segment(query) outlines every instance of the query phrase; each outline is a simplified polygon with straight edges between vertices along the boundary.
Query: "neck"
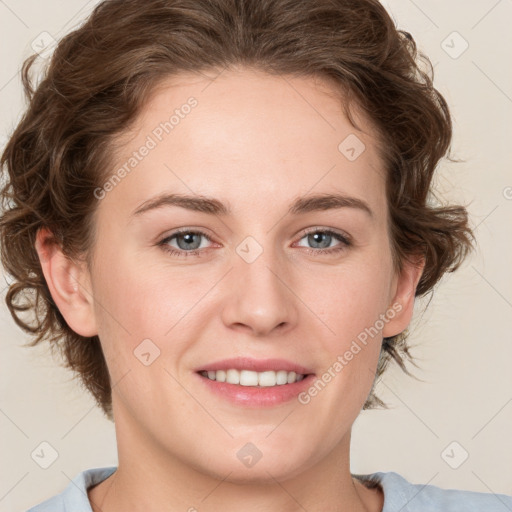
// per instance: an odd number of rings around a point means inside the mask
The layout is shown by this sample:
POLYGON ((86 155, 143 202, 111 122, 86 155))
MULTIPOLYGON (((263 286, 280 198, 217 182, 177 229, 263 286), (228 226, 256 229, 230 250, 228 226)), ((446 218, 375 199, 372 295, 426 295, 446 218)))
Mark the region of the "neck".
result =
POLYGON ((285 512, 329 510, 359 512, 382 512, 383 496, 381 489, 368 489, 350 475, 349 455, 350 451, 350 431, 328 456, 315 461, 307 467, 288 473, 284 477, 275 470, 270 457, 262 458, 250 471, 241 476, 240 465, 219 471, 220 463, 205 460, 204 466, 196 467, 175 453, 169 453, 163 446, 154 444, 150 437, 134 428, 124 419, 115 423, 119 458, 118 469, 106 480, 89 490, 89 498, 93 512, 121 512, 129 509, 133 512, 159 512, 163 510, 197 512, 221 511, 226 512, 239 511, 242 503, 244 511, 250 512, 263 510, 285 512))

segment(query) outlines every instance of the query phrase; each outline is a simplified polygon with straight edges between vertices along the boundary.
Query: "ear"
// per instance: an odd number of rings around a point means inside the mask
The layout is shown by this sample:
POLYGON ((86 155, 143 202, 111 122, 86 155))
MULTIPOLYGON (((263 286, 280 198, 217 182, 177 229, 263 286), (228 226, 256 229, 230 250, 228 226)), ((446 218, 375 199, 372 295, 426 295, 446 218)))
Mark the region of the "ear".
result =
POLYGON ((35 248, 38 254, 44 276, 54 302, 65 319, 70 328, 78 334, 85 337, 90 337, 97 334, 96 321, 94 314, 94 303, 92 295, 90 275, 85 263, 72 261, 64 255, 59 244, 47 228, 40 228, 36 234, 35 248))
POLYGON ((394 277, 392 289, 394 295, 389 306, 388 311, 393 310, 395 314, 386 324, 382 332, 384 338, 394 336, 404 331, 408 326, 411 320, 413 314, 415 294, 417 286, 424 269, 425 261, 423 256, 410 256, 411 261, 405 260, 402 271, 394 277))

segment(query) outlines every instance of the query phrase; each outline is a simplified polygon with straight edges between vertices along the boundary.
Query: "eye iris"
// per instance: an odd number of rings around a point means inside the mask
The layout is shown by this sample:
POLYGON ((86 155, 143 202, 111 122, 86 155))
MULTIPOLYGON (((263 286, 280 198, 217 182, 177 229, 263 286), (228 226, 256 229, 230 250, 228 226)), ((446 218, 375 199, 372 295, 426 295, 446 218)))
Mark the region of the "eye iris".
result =
POLYGON ((328 234, 321 232, 315 232, 317 233, 310 234, 309 237, 309 241, 313 240, 313 245, 314 247, 316 243, 319 243, 318 238, 327 238, 328 242, 329 242, 326 246, 321 248, 329 247, 330 243, 331 236, 328 234))
POLYGON ((176 237, 177 238, 177 242, 180 249, 197 249, 200 245, 200 241, 197 245, 197 247, 190 247, 190 245, 186 245, 193 243, 193 237, 197 237, 199 239, 201 235, 194 233, 184 233, 186 234, 181 234, 176 237), (187 240, 186 241, 184 247, 179 241, 183 239, 187 240))

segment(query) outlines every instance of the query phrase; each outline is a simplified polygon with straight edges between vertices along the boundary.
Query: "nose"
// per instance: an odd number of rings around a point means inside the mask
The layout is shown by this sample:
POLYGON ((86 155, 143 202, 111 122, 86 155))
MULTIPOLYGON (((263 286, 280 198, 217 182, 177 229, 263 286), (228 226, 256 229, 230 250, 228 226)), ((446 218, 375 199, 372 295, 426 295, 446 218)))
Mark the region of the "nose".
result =
POLYGON ((297 307, 297 297, 294 292, 289 272, 286 271, 284 262, 279 262, 276 258, 264 251, 255 261, 249 263, 240 258, 234 262, 235 267, 229 274, 228 281, 225 285, 225 298, 222 316, 224 324, 228 327, 260 337, 271 335, 274 331, 281 334, 293 327, 297 321, 298 314, 297 307))

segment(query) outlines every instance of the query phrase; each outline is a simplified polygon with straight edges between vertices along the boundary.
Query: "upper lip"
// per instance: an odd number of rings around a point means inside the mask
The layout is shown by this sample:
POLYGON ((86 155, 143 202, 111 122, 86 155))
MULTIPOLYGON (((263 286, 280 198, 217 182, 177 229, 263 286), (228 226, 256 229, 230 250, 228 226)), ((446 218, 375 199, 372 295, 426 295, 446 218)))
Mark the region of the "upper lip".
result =
POLYGON ((284 370, 289 372, 293 371, 298 374, 310 374, 314 373, 312 370, 300 365, 287 360, 277 358, 260 360, 247 357, 238 357, 236 358, 224 359, 209 363, 195 369, 196 372, 207 371, 225 370, 229 369, 248 370, 259 372, 267 371, 271 370, 275 371, 284 370))

